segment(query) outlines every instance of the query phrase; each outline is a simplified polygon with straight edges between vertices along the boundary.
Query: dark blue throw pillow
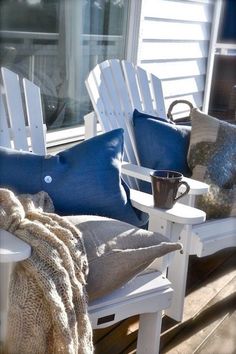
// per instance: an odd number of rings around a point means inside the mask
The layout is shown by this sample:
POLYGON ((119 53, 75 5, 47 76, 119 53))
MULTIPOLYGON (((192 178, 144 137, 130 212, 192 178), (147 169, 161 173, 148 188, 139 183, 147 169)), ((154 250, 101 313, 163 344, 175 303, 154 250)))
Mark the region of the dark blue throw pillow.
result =
MULTIPOLYGON (((133 118, 133 123, 137 149, 140 162, 142 166, 154 169, 167 169, 177 171, 182 173, 186 176, 190 176, 191 173, 187 163, 187 154, 189 145, 191 128, 190 126, 178 125, 171 123, 160 118, 151 116, 140 112, 134 109, 133 118)), ((140 185, 141 189, 146 192, 151 192, 151 185, 143 181, 140 185)))
POLYGON ((123 129, 118 129, 85 141, 55 155, 40 156, 29 152, 24 152, 0 147, 0 186, 10 189, 17 193, 29 193, 33 194, 43 190, 47 192, 52 199, 55 207, 55 211, 60 215, 87 214, 99 215, 121 220, 137 226, 145 224, 144 216, 136 209, 132 207, 129 197, 129 189, 120 176, 120 171, 123 152, 123 129))

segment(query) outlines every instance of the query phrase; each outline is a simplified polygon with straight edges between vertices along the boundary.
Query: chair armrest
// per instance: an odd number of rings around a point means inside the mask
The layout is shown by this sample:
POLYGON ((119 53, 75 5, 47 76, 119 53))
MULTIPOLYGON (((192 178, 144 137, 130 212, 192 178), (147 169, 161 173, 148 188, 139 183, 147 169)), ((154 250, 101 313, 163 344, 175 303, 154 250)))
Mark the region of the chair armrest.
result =
POLYGON ((206 220, 206 213, 201 210, 182 204, 177 202, 171 209, 161 209, 154 207, 153 202, 153 195, 149 194, 132 189, 130 189, 130 199, 133 206, 138 209, 148 214, 153 217, 160 218, 164 219, 164 220, 180 224, 188 225, 192 225, 202 223, 206 220))
POLYGON ((30 257, 31 253, 31 246, 26 243, 7 231, 0 229, 0 263, 8 263, 21 261, 30 257))
MULTIPOLYGON (((121 172, 126 175, 132 177, 140 179, 147 182, 151 182, 150 172, 154 171, 153 170, 148 168, 129 163, 125 162, 122 163, 122 168, 121 172)), ((187 194, 192 195, 201 195, 207 193, 207 192, 209 188, 208 184, 188 178, 184 177, 183 181, 185 181, 189 184, 190 188, 190 192, 187 194)), ((181 188, 180 186, 180 190, 181 192, 181 188)))

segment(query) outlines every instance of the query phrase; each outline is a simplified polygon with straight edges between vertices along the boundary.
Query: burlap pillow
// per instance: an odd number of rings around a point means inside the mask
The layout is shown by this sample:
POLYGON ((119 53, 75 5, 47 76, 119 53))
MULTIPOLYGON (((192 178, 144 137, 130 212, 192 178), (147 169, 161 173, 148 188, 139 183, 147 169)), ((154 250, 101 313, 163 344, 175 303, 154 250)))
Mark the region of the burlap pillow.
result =
POLYGON ((87 290, 90 301, 94 300, 109 293, 118 288, 134 277, 143 270, 157 258, 175 250, 181 249, 180 243, 172 243, 165 237, 157 233, 137 228, 129 224, 115 220, 97 216, 70 216, 66 218, 79 228, 82 234, 89 264, 89 273, 87 281, 87 290))
POLYGON ((236 216, 236 126, 207 115, 194 108, 191 115, 192 121, 192 129, 188 154, 188 162, 189 166, 192 171, 192 178, 208 183, 210 186, 209 192, 204 196, 198 197, 196 206, 206 212, 208 218, 218 218, 232 216, 236 216))

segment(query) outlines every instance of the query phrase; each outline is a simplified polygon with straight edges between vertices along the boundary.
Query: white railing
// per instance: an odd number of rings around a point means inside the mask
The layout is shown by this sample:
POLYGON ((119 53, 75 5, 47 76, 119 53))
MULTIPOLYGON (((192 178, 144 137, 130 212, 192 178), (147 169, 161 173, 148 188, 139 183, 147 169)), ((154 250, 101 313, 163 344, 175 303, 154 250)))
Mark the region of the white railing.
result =
MULTIPOLYGON (((65 64, 68 58, 60 56, 60 45, 64 46, 64 42, 60 43, 60 33, 33 32, 0 30, 0 38, 4 40, 0 43, 0 48, 5 49, 7 57, 2 57, 3 61, 3 65, 7 65, 14 71, 28 78, 41 88, 41 93, 47 96, 47 104, 55 105, 58 94, 57 88, 62 86, 64 78, 59 75, 59 67, 65 64)), ((124 44, 123 37, 116 35, 102 35, 82 34, 77 43, 80 46, 76 52, 80 54, 83 60, 78 79, 79 83, 78 85, 79 89, 72 98, 80 108, 73 115, 76 119, 76 124, 83 124, 83 116, 90 111, 89 100, 84 84, 85 79, 92 67, 107 58, 118 58, 123 51, 122 47, 124 44)), ((52 134, 52 143, 55 144, 54 137, 58 141, 59 132, 52 134)), ((71 139, 72 135, 70 129, 68 131, 71 139)), ((54 126, 50 124, 50 129, 54 129, 54 126)))
MULTIPOLYGON (((58 57, 59 33, 33 32, 0 30, 0 38, 4 39, 4 41, 0 46, 11 47, 16 50, 15 55, 22 57, 26 57, 28 61, 29 74, 29 79, 33 81, 35 72, 40 69, 41 65, 45 65, 45 60, 49 59, 52 62, 47 64, 47 65, 55 67, 55 61, 58 57)), ((121 47, 123 44, 123 40, 122 36, 114 35, 98 35, 82 34, 82 39, 79 43, 83 44, 81 50, 83 53, 83 57, 89 56, 89 63, 96 63, 99 59, 104 60, 104 56, 108 50, 109 52, 109 57, 117 57, 121 52, 121 47)), ((86 63, 87 58, 84 58, 86 63)))

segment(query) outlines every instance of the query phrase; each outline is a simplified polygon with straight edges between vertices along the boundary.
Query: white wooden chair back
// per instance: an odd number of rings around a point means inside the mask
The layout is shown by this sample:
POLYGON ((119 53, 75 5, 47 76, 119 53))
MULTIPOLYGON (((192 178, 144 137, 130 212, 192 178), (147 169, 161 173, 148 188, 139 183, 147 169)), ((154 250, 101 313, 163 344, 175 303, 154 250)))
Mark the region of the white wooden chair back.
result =
POLYGON ((3 146, 19 150, 30 151, 42 155, 46 155, 46 126, 43 122, 43 115, 41 101, 40 91, 39 87, 25 78, 20 81, 19 76, 6 68, 1 68, 2 84, 1 88, 0 103, 1 116, 0 125, 0 146, 3 146))
POLYGON ((124 159, 128 162, 140 165, 134 138, 132 120, 133 112, 135 108, 140 111, 166 119, 166 114, 161 81, 153 75, 127 61, 120 61, 116 59, 112 59, 97 65, 90 73, 85 83, 99 121, 103 131, 108 131, 120 127, 124 128, 124 159))

